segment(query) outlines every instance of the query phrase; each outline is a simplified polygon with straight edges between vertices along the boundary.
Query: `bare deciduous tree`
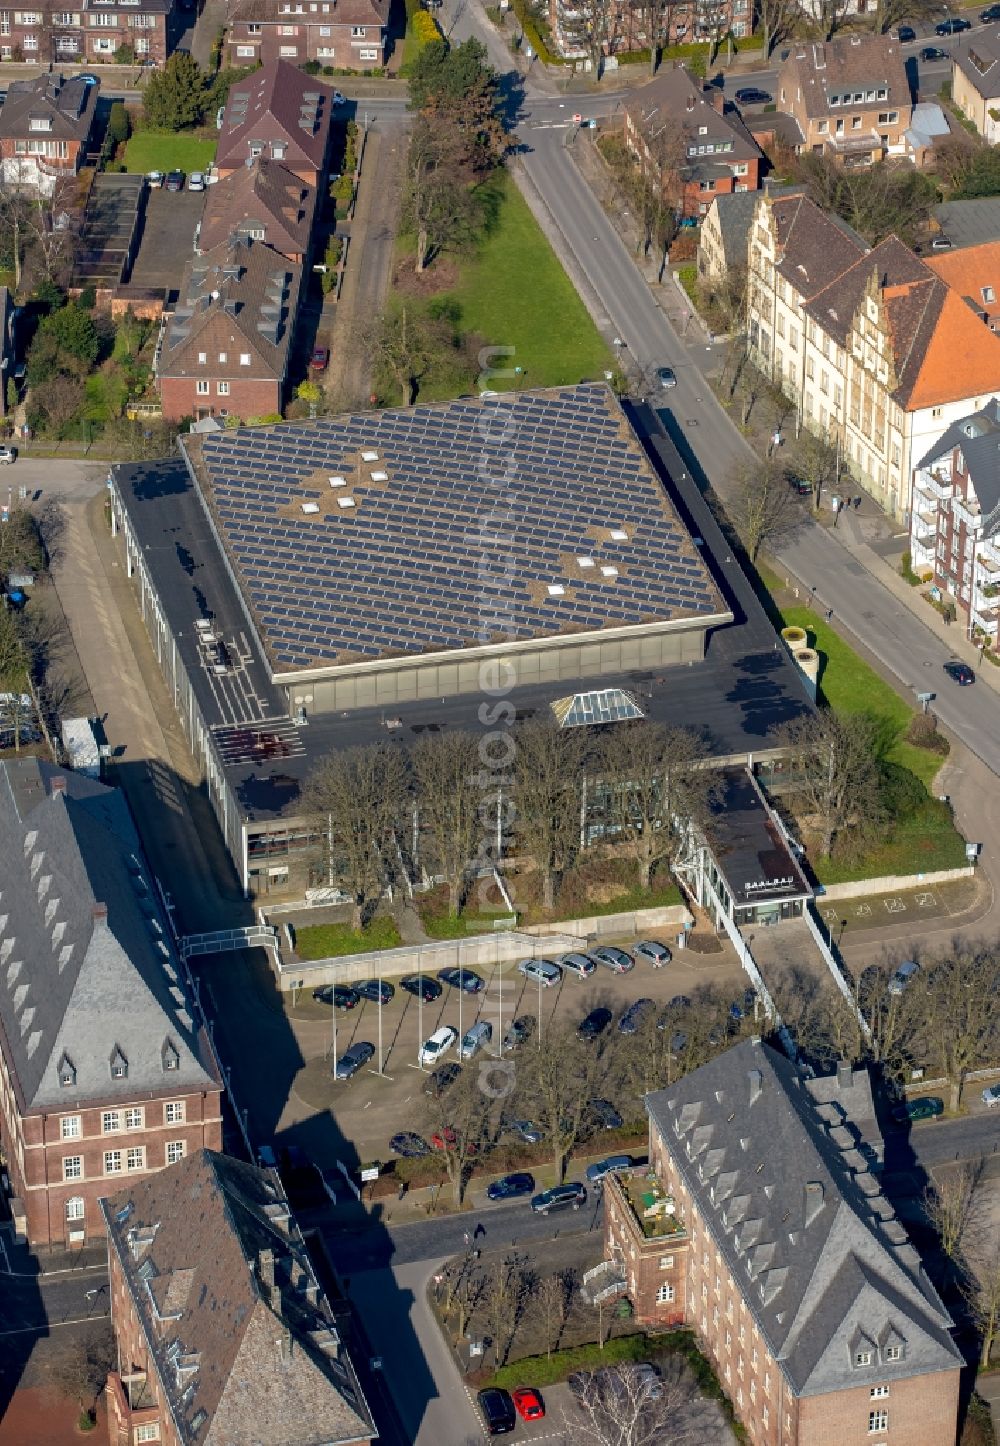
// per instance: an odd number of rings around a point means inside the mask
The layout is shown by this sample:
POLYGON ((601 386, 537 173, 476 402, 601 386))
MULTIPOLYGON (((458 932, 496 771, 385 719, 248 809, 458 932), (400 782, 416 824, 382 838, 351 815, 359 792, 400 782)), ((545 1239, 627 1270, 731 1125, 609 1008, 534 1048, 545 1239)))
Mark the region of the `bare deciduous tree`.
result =
POLYGON ((801 10, 797 0, 758 0, 758 26, 764 49, 764 57, 768 60, 776 45, 790 36, 796 23, 801 17, 801 10))
POLYGON ((418 740, 411 754, 421 827, 422 849, 427 855, 428 873, 445 875, 449 892, 449 913, 456 917, 463 907, 470 869, 483 828, 479 813, 482 795, 479 779, 480 767, 477 737, 463 730, 434 735, 426 734, 418 740))
POLYGON ((336 879, 352 897, 354 927, 359 928, 371 914, 396 868, 396 833, 407 814, 407 769, 401 753, 384 744, 345 750, 323 760, 309 778, 303 792, 303 809, 313 820, 322 843, 322 856, 331 882, 336 879))
POLYGON ((963 1292, 972 1317, 979 1331, 981 1340, 980 1360, 983 1370, 989 1366, 992 1349, 1000 1329, 1000 1238, 994 1233, 976 1244, 969 1251, 969 1269, 963 1292))
POLYGON ((799 478, 808 483, 812 491, 814 508, 819 509, 824 488, 835 488, 839 481, 840 462, 838 449, 829 439, 805 426, 797 439, 788 468, 799 478))
POLYGON ((544 1046, 523 1057, 514 1098, 522 1102, 526 1113, 531 1112, 548 1145, 553 1162, 556 1181, 562 1181, 568 1156, 578 1142, 589 1132, 589 1101, 599 1095, 609 1062, 602 1050, 580 1040, 573 1025, 567 1022, 549 1027, 544 1046))
POLYGON ((553 722, 532 720, 517 731, 515 738, 518 750, 514 791, 517 844, 519 851, 531 856, 542 875, 543 907, 553 909, 558 881, 572 863, 579 849, 580 831, 579 787, 584 746, 579 730, 560 730, 553 722))
POLYGON ((449 146, 439 130, 423 117, 418 117, 409 147, 407 185, 404 214, 416 237, 415 271, 420 274, 440 251, 464 247, 472 241, 482 224, 482 207, 466 176, 457 168, 453 147, 449 146))
POLYGON ((938 1069, 950 1079, 950 1109, 959 1110, 966 1073, 988 1062, 992 1057, 998 1037, 998 1027, 994 1011, 984 1007, 984 1001, 995 999, 1000 989, 1000 956, 992 949, 972 949, 955 940, 950 957, 939 962, 929 974, 927 985, 927 1038, 938 1069))
POLYGON ((367 324, 359 337, 359 342, 367 352, 374 371, 390 377, 398 386, 404 406, 413 406, 420 384, 427 373, 453 348, 453 331, 444 317, 432 317, 405 299, 394 305, 390 304, 375 320, 374 325, 367 324))
POLYGON ((958 1265, 969 1250, 974 1251, 981 1238, 983 1221, 981 1184, 984 1170, 984 1161, 980 1159, 940 1169, 925 1192, 924 1207, 928 1218, 937 1234, 942 1252, 953 1265, 958 1265))
POLYGON ((461 1205, 471 1162, 482 1151, 488 1136, 488 1112, 490 1101, 478 1088, 478 1071, 468 1066, 446 1091, 433 1093, 426 1097, 425 1118, 427 1134, 438 1136, 444 1146, 441 1153, 456 1207, 461 1205))
MULTIPOLYGON (((595 1446, 656 1446, 668 1440, 672 1446, 695 1446, 718 1437, 720 1422, 716 1408, 701 1396, 691 1372, 677 1358, 667 1358, 659 1372, 646 1365, 629 1363, 601 1369, 586 1378, 576 1398, 577 1408, 572 1417, 572 1437, 595 1446)), ((568 1412, 565 1423, 571 1427, 568 1412)))
POLYGON ((900 22, 910 20, 929 20, 946 13, 947 7, 941 0, 877 0, 875 15, 875 28, 878 33, 885 34, 900 22))
POLYGON ((727 499, 727 509, 752 561, 756 562, 762 547, 766 544, 774 546, 789 536, 803 521, 802 510, 789 485, 784 469, 773 458, 741 465, 733 478, 727 499))
POLYGON ((849 831, 860 838, 883 819, 881 761, 884 750, 883 730, 877 720, 866 714, 842 714, 824 707, 808 717, 791 721, 783 731, 783 741, 788 748, 801 811, 808 815, 818 835, 822 856, 829 857, 837 841, 849 831))
POLYGON ((703 739, 692 730, 643 721, 617 725, 608 732, 602 751, 601 763, 605 784, 611 791, 611 815, 620 833, 635 849, 642 889, 649 889, 652 872, 661 863, 671 864, 684 845, 691 824, 704 831, 708 827, 712 799, 718 783, 714 774, 702 766, 708 752, 703 739))
POLYGON ((536 1293, 537 1306, 543 1329, 547 1357, 550 1358, 553 1350, 558 1348, 565 1320, 564 1290, 559 1277, 555 1275, 547 1275, 541 1280, 536 1293))

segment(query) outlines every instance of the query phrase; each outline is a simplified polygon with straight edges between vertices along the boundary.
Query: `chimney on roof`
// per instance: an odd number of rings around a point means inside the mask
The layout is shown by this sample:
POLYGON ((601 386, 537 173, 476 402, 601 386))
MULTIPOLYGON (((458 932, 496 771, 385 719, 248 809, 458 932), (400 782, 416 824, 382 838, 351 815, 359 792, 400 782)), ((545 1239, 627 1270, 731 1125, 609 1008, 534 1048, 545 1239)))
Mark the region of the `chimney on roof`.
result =
MULTIPOLYGON (((269 1297, 271 1307, 275 1314, 280 1316, 282 1307, 282 1293, 280 1285, 272 1283, 269 1289, 269 1297)), ((284 1359, 288 1359, 285 1355, 284 1359)))
POLYGON ((275 1281, 274 1254, 272 1248, 264 1247, 258 1253, 258 1270, 261 1284, 269 1289, 273 1287, 275 1281))
POLYGON ((839 1060, 837 1064, 837 1081, 838 1089, 843 1090, 851 1088, 853 1083, 853 1068, 849 1061, 845 1060, 839 1060))
POLYGON ((291 1334, 287 1327, 282 1332, 278 1342, 280 1360, 283 1364, 287 1364, 291 1360, 292 1345, 291 1334))
POLYGON ((50 784, 50 791, 52 796, 59 794, 65 794, 66 790, 66 778, 62 775, 57 775, 52 778, 50 784))
POLYGON ((711 86, 708 91, 708 96, 710 103, 715 111, 721 115, 724 113, 725 103, 725 97, 723 92, 718 86, 711 86))
POLYGON ((95 923, 102 923, 106 924, 108 916, 108 908, 106 903, 102 902, 95 902, 92 908, 92 917, 95 923))
POLYGON ((761 1095, 763 1082, 762 1073, 759 1069, 754 1069, 749 1071, 748 1075, 749 1081, 749 1101, 751 1104, 761 1095))
POLYGON ((808 1181, 805 1185, 805 1224, 807 1228, 814 1221, 823 1208, 824 1202, 824 1188, 822 1183, 817 1181, 808 1181))
POLYGON ((695 106, 695 97, 692 95, 688 95, 686 103, 686 109, 691 112, 695 106))

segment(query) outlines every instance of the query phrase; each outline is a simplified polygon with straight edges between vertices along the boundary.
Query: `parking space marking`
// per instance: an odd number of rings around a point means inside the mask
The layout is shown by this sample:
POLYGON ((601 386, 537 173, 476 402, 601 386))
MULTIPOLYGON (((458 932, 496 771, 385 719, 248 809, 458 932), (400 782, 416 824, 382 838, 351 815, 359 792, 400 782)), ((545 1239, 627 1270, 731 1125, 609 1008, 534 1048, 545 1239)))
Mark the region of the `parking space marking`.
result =
POLYGON ((884 900, 884 906, 887 912, 894 914, 902 913, 906 913, 906 902, 901 898, 897 896, 884 900))
POLYGON ((868 917, 872 916, 872 907, 866 903, 861 903, 855 907, 855 916, 859 918, 868 917))
POLYGON ((916 895, 915 901, 918 907, 923 908, 927 908, 934 907, 938 902, 937 898, 933 891, 921 893, 916 895))

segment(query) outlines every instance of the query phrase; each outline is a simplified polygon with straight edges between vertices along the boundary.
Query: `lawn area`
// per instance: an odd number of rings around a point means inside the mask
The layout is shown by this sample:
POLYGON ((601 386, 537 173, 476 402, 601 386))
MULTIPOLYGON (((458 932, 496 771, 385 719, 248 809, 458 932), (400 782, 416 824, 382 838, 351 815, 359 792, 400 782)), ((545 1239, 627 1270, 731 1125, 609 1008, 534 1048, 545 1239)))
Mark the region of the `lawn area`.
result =
POLYGON ((789 607, 781 612, 786 626, 799 626, 808 632, 821 658, 819 700, 844 713, 868 712, 892 724, 898 735, 886 758, 917 777, 927 791, 927 800, 919 809, 893 822, 891 836, 859 857, 829 860, 810 860, 821 883, 829 884, 890 875, 906 875, 965 866, 965 841, 955 828, 950 808, 933 797, 933 781, 944 761, 941 755, 907 742, 903 736, 915 711, 833 629, 806 607, 789 607))
POLYGON ((296 929, 296 951, 300 959, 308 961, 397 947, 402 942, 394 919, 378 916, 360 932, 354 930, 346 923, 338 923, 306 926, 296 929))
POLYGON ((615 366, 614 359, 513 180, 505 174, 499 178, 500 201, 496 224, 480 245, 475 256, 461 262, 459 282, 448 294, 461 304, 461 330, 479 334, 488 346, 514 347, 513 355, 497 359, 497 366, 522 367, 522 377, 489 381, 495 391, 522 384, 533 387, 550 386, 598 378, 615 366))
POLYGON ((193 171, 206 170, 214 159, 217 144, 216 140, 169 132, 139 131, 128 141, 125 158, 127 172, 135 174, 144 174, 153 170, 165 172, 179 168, 189 175, 193 171))

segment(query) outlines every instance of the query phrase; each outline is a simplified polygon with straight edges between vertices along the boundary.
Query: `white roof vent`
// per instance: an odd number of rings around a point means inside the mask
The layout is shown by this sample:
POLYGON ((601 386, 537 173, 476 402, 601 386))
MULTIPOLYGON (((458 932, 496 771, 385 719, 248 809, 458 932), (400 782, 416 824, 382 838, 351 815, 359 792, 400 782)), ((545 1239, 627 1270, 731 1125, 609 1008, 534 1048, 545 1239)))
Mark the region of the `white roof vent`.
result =
POLYGON ((548 584, 547 590, 550 597, 557 597, 565 595, 565 586, 561 583, 548 584))
POLYGON ((371 450, 366 450, 361 453, 362 460, 366 462, 377 462, 379 459, 379 455, 377 451, 371 450))
POLYGON ((356 504, 355 499, 351 496, 341 496, 337 498, 338 506, 342 509, 350 509, 355 508, 356 504))
POLYGON ((320 510, 319 504, 313 501, 308 501, 301 504, 301 510, 303 514, 310 515, 318 513, 320 510))
POLYGON ((618 568, 612 565, 605 565, 601 567, 601 574, 606 578, 614 578, 618 576, 618 568))
POLYGON ((629 536, 628 532, 622 528, 615 528, 610 531, 610 539, 616 541, 627 541, 629 536))
POLYGON ((373 471, 370 475, 372 482, 379 482, 379 483, 388 481, 388 474, 384 471, 373 471))
POLYGON ((577 563, 581 569, 589 569, 594 567, 595 563, 593 557, 589 556, 577 556, 577 563))
POLYGON ((337 475, 339 476, 330 476, 328 480, 330 488, 340 488, 347 485, 345 477, 337 475))

